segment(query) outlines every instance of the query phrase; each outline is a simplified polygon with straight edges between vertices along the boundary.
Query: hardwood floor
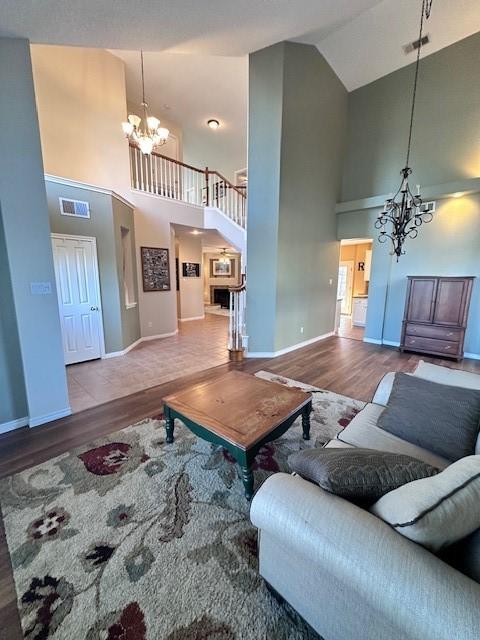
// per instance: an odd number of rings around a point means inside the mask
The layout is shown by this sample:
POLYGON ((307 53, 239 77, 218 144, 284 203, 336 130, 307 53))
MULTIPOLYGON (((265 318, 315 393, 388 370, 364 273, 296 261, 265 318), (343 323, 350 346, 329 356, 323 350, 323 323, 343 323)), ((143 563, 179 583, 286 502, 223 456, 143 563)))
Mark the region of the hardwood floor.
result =
MULTIPOLYGON (((41 427, 32 429, 26 428, 0 436, 0 478, 43 462, 75 447, 92 441, 101 436, 118 430, 144 418, 156 415, 162 410, 162 398, 194 383, 210 379, 233 369, 238 369, 252 373, 263 369, 364 401, 370 400, 380 379, 389 371, 412 371, 421 357, 413 354, 401 353, 395 349, 373 345, 350 339, 333 337, 274 359, 251 359, 239 364, 228 363, 174 380, 86 410, 41 427)), ((0 530, 0 640, 21 640, 22 636, 16 605, 16 597, 2 523, 0 530)), ((458 363, 446 360, 423 358, 438 364, 480 373, 480 362, 469 360, 458 363)))

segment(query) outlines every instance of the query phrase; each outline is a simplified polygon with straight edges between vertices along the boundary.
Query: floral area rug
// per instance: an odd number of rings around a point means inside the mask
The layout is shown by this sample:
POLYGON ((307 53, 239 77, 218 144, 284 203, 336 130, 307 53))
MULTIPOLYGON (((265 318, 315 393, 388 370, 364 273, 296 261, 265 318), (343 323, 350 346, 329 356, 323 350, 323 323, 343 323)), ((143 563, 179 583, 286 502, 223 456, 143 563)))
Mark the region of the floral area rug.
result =
MULTIPOLYGON (((249 506, 244 497, 238 467, 226 451, 200 440, 179 423, 174 444, 165 444, 163 416, 153 417, 1 481, 0 497, 24 637, 30 640, 209 640, 301 640, 319 638, 289 606, 273 597, 258 574, 256 532, 248 518, 249 506)), ((257 457, 254 474, 256 489, 270 473, 288 469, 287 456, 301 448, 320 445, 340 431, 362 407, 364 403, 260 371, 260 376, 278 383, 305 388, 313 391, 312 438, 308 443, 301 438, 301 423, 297 421, 282 438, 266 446, 257 457)))

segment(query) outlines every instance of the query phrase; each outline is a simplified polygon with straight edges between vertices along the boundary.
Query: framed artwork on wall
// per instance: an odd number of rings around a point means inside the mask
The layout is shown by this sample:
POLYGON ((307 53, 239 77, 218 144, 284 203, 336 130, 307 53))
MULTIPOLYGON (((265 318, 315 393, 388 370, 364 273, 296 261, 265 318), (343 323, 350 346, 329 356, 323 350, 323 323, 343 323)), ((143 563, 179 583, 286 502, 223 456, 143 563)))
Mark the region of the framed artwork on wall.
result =
POLYGON ((230 259, 225 260, 215 259, 210 259, 210 277, 231 278, 235 277, 235 259, 230 259))
POLYGON ((156 291, 170 291, 170 285, 169 249, 165 248, 141 247, 141 261, 142 271, 143 289, 145 292, 156 291))
POLYGON ((196 278, 200 277, 200 263, 184 262, 182 264, 182 276, 185 277, 196 277, 196 278))

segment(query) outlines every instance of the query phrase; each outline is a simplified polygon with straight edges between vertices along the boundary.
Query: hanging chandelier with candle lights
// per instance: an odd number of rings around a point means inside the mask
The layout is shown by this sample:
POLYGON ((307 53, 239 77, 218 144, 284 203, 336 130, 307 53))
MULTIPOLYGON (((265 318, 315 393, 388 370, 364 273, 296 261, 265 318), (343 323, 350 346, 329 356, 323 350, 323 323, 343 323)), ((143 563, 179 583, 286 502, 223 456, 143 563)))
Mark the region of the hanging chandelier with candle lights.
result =
POLYGON ((160 126, 160 120, 157 118, 148 114, 148 105, 145 98, 144 63, 143 51, 142 49, 141 55, 142 105, 143 119, 137 115, 133 114, 128 115, 128 121, 122 123, 122 128, 128 140, 135 145, 138 146, 143 154, 148 155, 157 148, 163 145, 167 142, 169 135, 169 129, 160 126))
POLYGON ((379 242, 384 243, 390 240, 392 244, 392 255, 397 255, 397 263, 400 256, 405 254, 403 246, 407 238, 415 239, 418 235, 418 228, 424 223, 430 222, 433 218, 432 213, 425 208, 420 193, 420 188, 418 184, 414 195, 411 190, 409 184, 409 176, 413 173, 409 165, 417 90, 420 56, 422 44, 424 21, 429 19, 433 0, 422 0, 422 9, 420 21, 419 35, 413 88, 406 162, 400 173, 402 177, 400 186, 396 193, 385 201, 384 206, 375 223, 375 228, 380 229, 379 242), (391 227, 387 232, 387 225, 391 227))

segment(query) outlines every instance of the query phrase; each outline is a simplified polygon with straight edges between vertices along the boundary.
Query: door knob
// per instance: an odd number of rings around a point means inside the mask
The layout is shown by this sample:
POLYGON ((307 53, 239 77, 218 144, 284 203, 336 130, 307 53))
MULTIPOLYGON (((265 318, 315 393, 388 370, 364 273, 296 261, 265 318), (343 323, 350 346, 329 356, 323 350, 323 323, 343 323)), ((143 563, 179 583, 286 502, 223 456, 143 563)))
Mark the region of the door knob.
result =
POLYGON ((98 307, 92 306, 91 309, 91 311, 98 311, 98 307))

